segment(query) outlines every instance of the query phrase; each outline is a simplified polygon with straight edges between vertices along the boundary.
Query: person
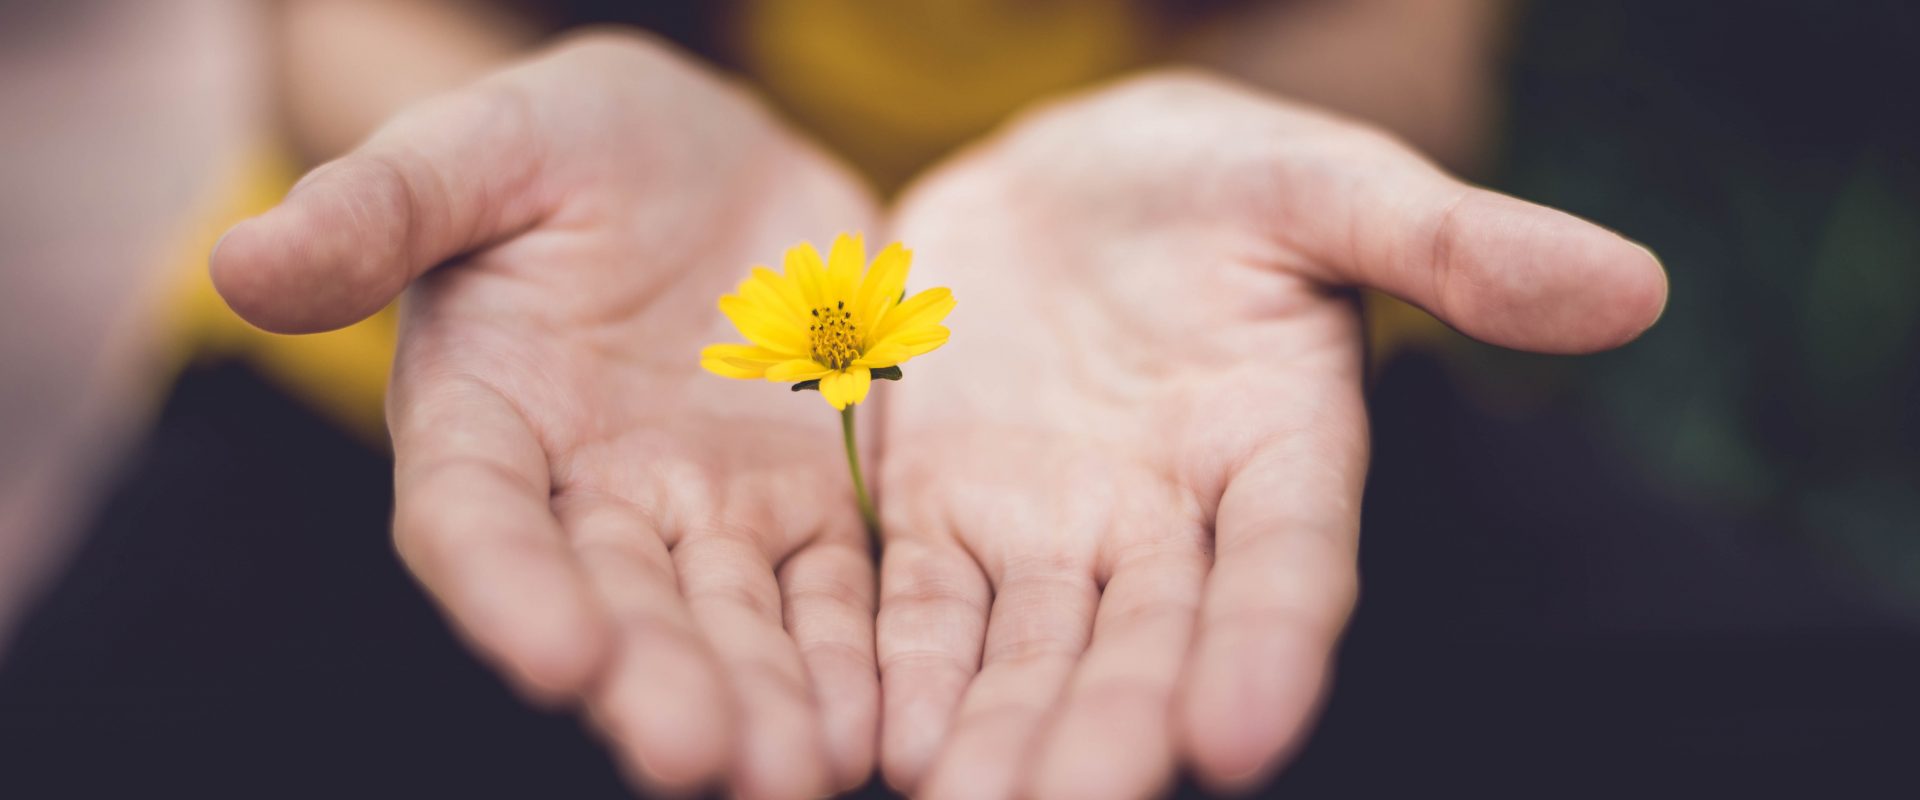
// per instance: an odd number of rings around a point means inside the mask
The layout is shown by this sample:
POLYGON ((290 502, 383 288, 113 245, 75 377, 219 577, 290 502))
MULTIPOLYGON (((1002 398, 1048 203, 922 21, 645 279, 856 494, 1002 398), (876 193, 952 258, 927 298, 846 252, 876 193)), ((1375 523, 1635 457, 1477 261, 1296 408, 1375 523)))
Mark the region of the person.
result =
POLYGON ((1665 274, 1647 249, 1579 218, 1464 184, 1381 131, 1204 72, 1148 72, 1031 110, 914 183, 888 211, 831 157, 687 55, 643 34, 590 34, 400 114, 354 151, 309 173, 277 207, 228 231, 210 260, 214 282, 236 313, 268 331, 305 334, 350 325, 406 294, 387 412, 396 455, 394 537, 403 558, 471 643, 536 701, 581 705, 640 784, 678 790, 724 781, 746 796, 806 796, 860 785, 876 763, 890 784, 923 796, 1139 796, 1164 785, 1182 762, 1215 787, 1244 787, 1267 776, 1304 735, 1356 588, 1353 558, 1368 450, 1361 324, 1350 289, 1366 287, 1405 299, 1482 342, 1551 354, 1617 347, 1649 328, 1665 305, 1665 274), (748 262, 846 230, 908 244, 917 284, 953 287, 952 343, 868 408, 886 543, 875 579, 828 418, 810 404, 768 402, 764 388, 703 378, 692 354, 724 332, 711 306, 748 262))

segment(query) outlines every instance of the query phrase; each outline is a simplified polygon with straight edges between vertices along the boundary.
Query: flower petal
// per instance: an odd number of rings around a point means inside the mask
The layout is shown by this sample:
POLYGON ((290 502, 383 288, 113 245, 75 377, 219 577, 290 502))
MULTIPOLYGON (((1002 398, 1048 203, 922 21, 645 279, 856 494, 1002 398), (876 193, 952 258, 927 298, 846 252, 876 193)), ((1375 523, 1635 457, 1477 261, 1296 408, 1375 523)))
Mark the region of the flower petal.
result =
POLYGON ((866 350, 863 355, 851 362, 852 365, 873 368, 878 368, 897 365, 907 360, 911 355, 905 348, 893 343, 883 345, 877 345, 866 350))
POLYGON ((718 343, 702 348, 701 357, 758 363, 768 366, 787 359, 778 352, 754 345, 737 343, 718 343))
POLYGON ((763 266, 755 266, 750 277, 742 281, 735 290, 737 294, 772 314, 779 316, 791 324, 802 326, 810 324, 807 320, 809 313, 797 288, 784 277, 763 266))
POLYGON ((763 378, 763 370, 744 368, 722 360, 714 359, 702 359, 700 363, 701 367, 711 373, 724 378, 757 380, 763 378))
MULTIPOLYGON (((898 355, 892 363, 899 363, 911 358, 927 353, 945 344, 950 337, 950 330, 941 325, 932 325, 906 330, 895 331, 868 351, 865 358, 872 358, 875 354, 898 355)), ((867 364, 871 366, 882 366, 885 364, 867 364)))
POLYGON ((728 295, 720 298, 718 306, 745 338, 757 345, 793 357, 803 357, 809 348, 809 339, 806 331, 781 316, 737 295, 728 295))
POLYGON ((765 370, 766 380, 782 382, 793 382, 824 378, 834 371, 830 368, 819 364, 810 359, 791 359, 776 364, 765 370))
POLYGON ((888 311, 886 315, 874 329, 873 335, 876 342, 885 341, 890 335, 939 324, 952 309, 956 302, 948 288, 938 287, 920 292, 888 311))
POLYGON ((799 285, 783 274, 765 266, 757 266, 753 269, 752 274, 773 288, 794 309, 803 317, 807 316, 809 308, 799 285))
POLYGON ((874 341, 873 330, 884 315, 897 301, 904 288, 911 260, 911 252, 897 242, 887 245, 875 258, 860 284, 854 303, 854 313, 858 327, 867 333, 866 340, 869 344, 874 341))
POLYGON ((724 377, 743 379, 761 379, 768 368, 782 360, 782 355, 753 345, 728 343, 708 346, 700 352, 701 366, 708 371, 724 377))
POLYGON ((866 266, 864 242, 861 233, 843 233, 836 237, 828 257, 827 279, 828 301, 851 302, 854 298, 854 291, 866 266))
POLYGON ((826 272, 821 256, 810 242, 803 242, 786 250, 784 266, 786 276, 800 292, 804 304, 811 310, 828 304, 826 272))
POLYGON ((836 409, 844 409, 850 404, 856 404, 865 400, 869 392, 871 381, 871 374, 868 368, 855 366, 829 375, 821 379, 820 390, 824 398, 836 409))

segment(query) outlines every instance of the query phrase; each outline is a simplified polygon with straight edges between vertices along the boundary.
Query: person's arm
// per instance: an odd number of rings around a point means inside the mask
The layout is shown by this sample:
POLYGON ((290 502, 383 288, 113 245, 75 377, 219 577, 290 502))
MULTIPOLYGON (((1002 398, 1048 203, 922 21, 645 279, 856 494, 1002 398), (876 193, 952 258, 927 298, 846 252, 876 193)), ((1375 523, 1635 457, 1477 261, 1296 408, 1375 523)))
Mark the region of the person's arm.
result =
POLYGON ((256 4, 197 1, 163 4, 123 1, 37 5, 9 17, 0 51, 0 248, 0 651, 4 651, 11 626, 60 558, 127 437, 135 433, 164 376, 156 367, 168 358, 156 348, 174 249, 218 202, 239 156, 283 136, 306 158, 317 161, 345 151, 404 104, 470 79, 530 44, 532 28, 484 4, 429 0, 293 0, 256 4))
POLYGON ((1294 0, 1246 5, 1202 23, 1175 48, 1181 60, 1212 68, 1287 98, 1358 118, 1395 134, 1451 169, 1472 173, 1483 164, 1493 143, 1489 140, 1500 113, 1498 75, 1513 4, 1507 0, 1294 0))
POLYGON ((244 4, 205 2, 159 3, 115 2, 10 4, 0 27, 0 652, 31 597, 57 568, 129 436, 135 434, 158 389, 155 298, 162 295, 173 249, 196 219, 231 153, 244 149, 259 123, 252 102, 260 93, 261 55, 250 46, 262 22, 244 4))
POLYGON ((415 101, 463 85, 536 46, 542 33, 536 25, 496 4, 453 0, 281 0, 275 5, 272 25, 276 75, 275 109, 286 136, 302 156, 316 162, 347 152, 384 121, 415 101))

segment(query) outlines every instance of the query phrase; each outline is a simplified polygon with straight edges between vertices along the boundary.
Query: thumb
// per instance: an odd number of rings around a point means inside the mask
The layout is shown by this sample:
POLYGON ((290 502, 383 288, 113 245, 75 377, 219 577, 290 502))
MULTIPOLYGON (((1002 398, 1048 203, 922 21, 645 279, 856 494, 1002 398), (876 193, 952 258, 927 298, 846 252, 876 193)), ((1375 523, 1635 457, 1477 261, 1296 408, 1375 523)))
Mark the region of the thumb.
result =
POLYGON ((209 258, 214 286, 233 309, 252 324, 276 333, 312 333, 351 325, 384 307, 421 273, 464 252, 502 239, 530 225, 546 207, 537 192, 538 147, 529 105, 511 86, 487 83, 433 100, 399 115, 353 153, 317 168, 300 181, 278 206, 227 231, 209 258))
POLYGON ((1402 145, 1381 138, 1375 147, 1357 148, 1338 169, 1323 161, 1284 177, 1283 215, 1292 225, 1288 238, 1314 261, 1327 281, 1373 287, 1418 305, 1461 332, 1492 344, 1545 353, 1584 353, 1612 348, 1633 340, 1658 320, 1667 299, 1665 271, 1650 251, 1617 234, 1566 213, 1460 183, 1402 145))

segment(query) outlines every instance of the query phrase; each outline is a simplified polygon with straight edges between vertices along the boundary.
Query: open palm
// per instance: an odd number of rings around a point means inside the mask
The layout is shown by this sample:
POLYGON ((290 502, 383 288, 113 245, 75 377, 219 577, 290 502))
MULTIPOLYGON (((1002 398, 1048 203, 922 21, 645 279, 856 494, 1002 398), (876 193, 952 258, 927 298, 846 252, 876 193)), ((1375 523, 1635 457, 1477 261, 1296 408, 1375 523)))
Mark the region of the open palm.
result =
POLYGON ((1142 797, 1163 787, 1182 753, 1216 786, 1240 787, 1268 772, 1300 735, 1320 696, 1332 651, 1356 595, 1355 548, 1367 454, 1361 326, 1348 286, 1370 284, 1418 303, 1467 333, 1501 345, 1573 353, 1623 344, 1653 322, 1664 298, 1664 278, 1651 256, 1621 238, 1565 215, 1456 183, 1386 136, 1192 74, 1139 78, 1031 115, 913 189, 894 221, 894 235, 915 247, 918 279, 953 287, 952 343, 887 395, 880 502, 887 531, 877 638, 884 701, 881 762, 890 782, 924 797, 1142 797))
POLYGON ((872 203, 830 163, 781 131, 750 99, 657 46, 626 37, 592 37, 401 116, 353 155, 315 172, 274 212, 234 229, 213 260, 217 284, 241 314, 269 329, 296 332, 332 328, 372 313, 412 280, 388 406, 396 458, 396 542, 406 562, 472 641, 536 698, 583 703, 641 783, 691 788, 725 776, 742 795, 809 797, 862 782, 871 770, 878 699, 872 657, 873 569, 831 416, 812 398, 714 379, 698 370, 697 352, 729 332, 712 305, 747 265, 804 238, 822 239, 870 224, 872 203))

